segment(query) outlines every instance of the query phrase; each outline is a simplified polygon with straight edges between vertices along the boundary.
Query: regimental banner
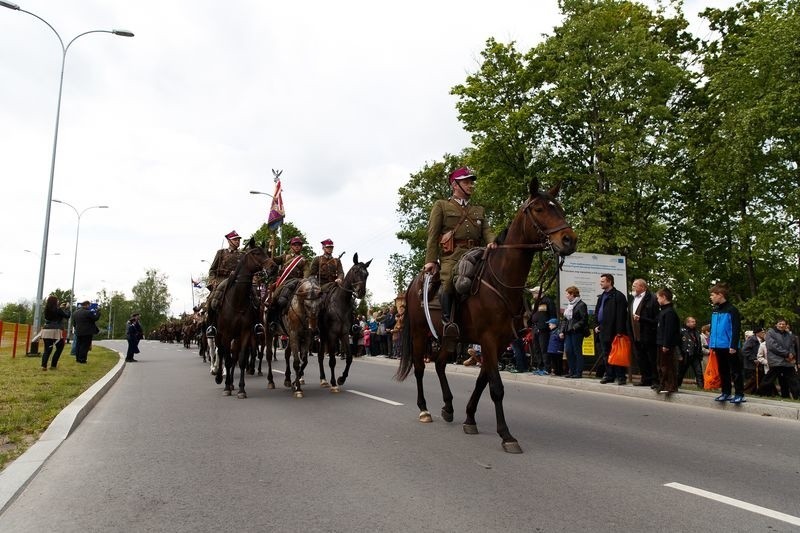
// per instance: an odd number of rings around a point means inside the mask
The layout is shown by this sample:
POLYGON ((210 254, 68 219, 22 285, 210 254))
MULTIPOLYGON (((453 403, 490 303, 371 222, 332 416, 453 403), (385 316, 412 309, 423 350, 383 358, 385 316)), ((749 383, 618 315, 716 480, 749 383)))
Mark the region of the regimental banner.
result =
POLYGON ((285 212, 282 199, 282 193, 281 180, 276 177, 276 185, 267 222, 270 230, 275 232, 281 225, 285 216, 285 212))

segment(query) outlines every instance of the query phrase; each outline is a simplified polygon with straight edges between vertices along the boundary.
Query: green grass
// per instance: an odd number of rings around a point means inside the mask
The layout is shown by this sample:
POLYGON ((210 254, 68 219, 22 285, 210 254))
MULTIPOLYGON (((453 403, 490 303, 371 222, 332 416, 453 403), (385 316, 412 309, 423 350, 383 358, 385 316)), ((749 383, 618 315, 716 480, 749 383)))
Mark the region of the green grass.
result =
POLYGON ((0 351, 0 470, 20 455, 35 442, 61 410, 108 372, 119 360, 118 353, 95 344, 89 353, 87 365, 79 365, 69 353, 70 345, 65 346, 56 371, 41 371, 41 358, 22 355, 18 352, 15 359, 0 351))

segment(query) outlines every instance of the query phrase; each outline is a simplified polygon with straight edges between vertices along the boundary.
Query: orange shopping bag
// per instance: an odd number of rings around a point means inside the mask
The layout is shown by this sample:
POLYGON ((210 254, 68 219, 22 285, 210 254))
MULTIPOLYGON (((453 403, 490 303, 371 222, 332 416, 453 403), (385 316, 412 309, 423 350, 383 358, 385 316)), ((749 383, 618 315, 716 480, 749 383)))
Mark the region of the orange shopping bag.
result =
POLYGON ((708 363, 704 372, 704 389, 708 390, 721 388, 721 380, 719 374, 717 358, 714 350, 710 350, 709 355, 708 363))
POLYGON ((625 367, 630 366, 631 356, 631 339, 626 335, 619 334, 615 336, 614 340, 612 342, 611 350, 608 357, 608 363, 612 365, 621 366, 625 367))

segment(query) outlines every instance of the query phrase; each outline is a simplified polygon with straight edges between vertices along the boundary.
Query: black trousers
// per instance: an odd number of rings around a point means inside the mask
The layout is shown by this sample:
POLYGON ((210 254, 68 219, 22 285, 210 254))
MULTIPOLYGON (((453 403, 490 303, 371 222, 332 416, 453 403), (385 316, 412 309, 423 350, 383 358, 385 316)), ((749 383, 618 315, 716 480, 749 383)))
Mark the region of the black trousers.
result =
POLYGON ((738 350, 732 354, 726 349, 714 349, 717 359, 719 372, 721 383, 721 391, 725 394, 731 394, 731 385, 732 379, 735 395, 744 395, 744 385, 743 364, 740 352, 738 350))

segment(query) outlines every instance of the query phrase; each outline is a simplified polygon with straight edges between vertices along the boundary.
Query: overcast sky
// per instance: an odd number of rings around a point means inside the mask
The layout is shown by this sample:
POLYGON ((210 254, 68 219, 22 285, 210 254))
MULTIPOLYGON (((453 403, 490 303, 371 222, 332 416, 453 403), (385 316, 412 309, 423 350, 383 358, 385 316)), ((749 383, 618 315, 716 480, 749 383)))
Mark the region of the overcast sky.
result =
MULTIPOLYGON (((368 288, 378 302, 395 298, 387 262, 391 253, 408 251, 395 237, 397 189, 423 165, 467 147, 470 137, 461 128, 449 90, 476 70, 486 38, 515 42, 525 52, 560 23, 556 0, 465 0, 409 1, 393 4, 371 1, 309 2, 142 0, 134 2, 20 0, 19 6, 47 20, 66 42, 88 30, 126 29, 135 33, 134 39, 99 33, 83 36, 69 48, 66 62, 53 196, 79 209, 106 204, 110 209, 91 209, 82 216, 75 285, 78 299, 94 299, 101 288, 132 296, 131 288, 152 267, 167 275, 174 314, 192 309, 191 278, 202 274, 232 228, 247 237, 267 219, 269 197, 250 195, 249 190, 273 191, 272 169, 281 169, 286 216, 305 233, 317 253, 324 238, 332 238, 347 270, 356 251, 362 261, 372 259, 368 288)), ((51 159, 61 54, 57 38, 45 24, 26 13, 0 8, 0 220, 4 235, 0 249, 0 304, 35 298, 51 159)), ((77 215, 68 206, 52 204, 44 294, 71 286, 77 215)), ((732 0, 685 1, 692 30, 703 36, 708 30, 693 16, 706 6, 727 7, 732 0)))

